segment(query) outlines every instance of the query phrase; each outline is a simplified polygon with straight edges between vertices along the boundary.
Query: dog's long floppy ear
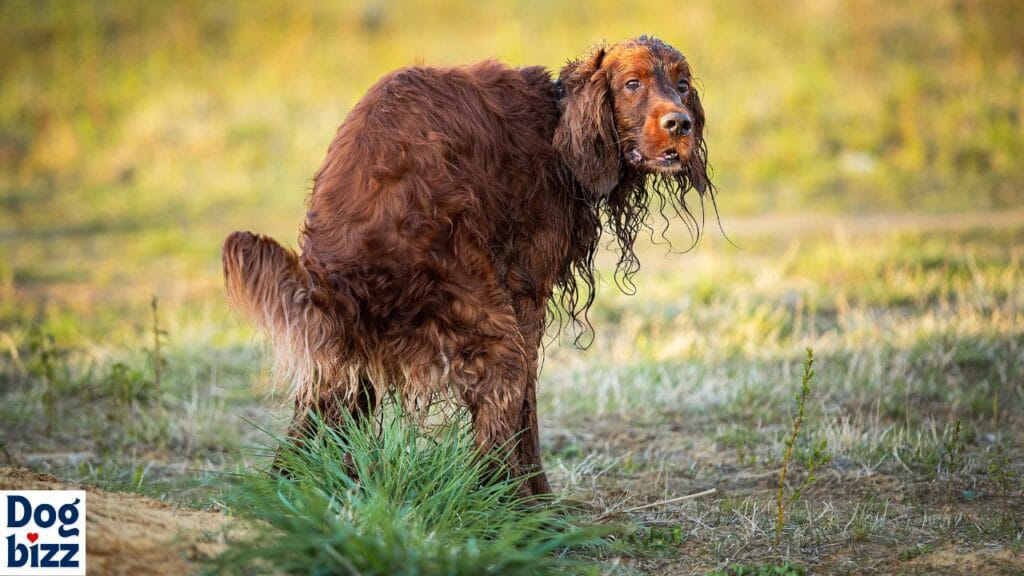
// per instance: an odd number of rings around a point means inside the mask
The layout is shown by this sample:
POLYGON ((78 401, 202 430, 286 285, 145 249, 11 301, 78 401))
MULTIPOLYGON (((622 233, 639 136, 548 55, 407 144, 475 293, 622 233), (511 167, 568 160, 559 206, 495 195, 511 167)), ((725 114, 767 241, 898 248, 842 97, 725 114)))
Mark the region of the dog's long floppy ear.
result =
POLYGON ((620 152, 616 141, 614 116, 607 72, 602 66, 606 50, 600 46, 586 58, 571 62, 561 69, 559 79, 565 95, 560 104, 562 115, 554 133, 553 144, 578 180, 597 198, 608 196, 620 180, 620 152))
POLYGON ((692 86, 687 95, 687 103, 694 120, 694 126, 695 148, 686 165, 685 175, 689 184, 702 195, 710 188, 714 191, 709 174, 707 156, 708 156, 707 147, 704 137, 705 121, 705 115, 698 91, 692 86))

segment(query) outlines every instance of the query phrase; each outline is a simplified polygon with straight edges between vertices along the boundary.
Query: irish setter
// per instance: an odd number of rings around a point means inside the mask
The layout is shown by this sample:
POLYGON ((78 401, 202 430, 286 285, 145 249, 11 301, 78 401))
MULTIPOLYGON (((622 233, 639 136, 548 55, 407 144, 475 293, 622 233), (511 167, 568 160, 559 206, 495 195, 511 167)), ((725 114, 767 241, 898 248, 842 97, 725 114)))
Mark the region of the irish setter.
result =
POLYGON ((639 266, 632 246, 654 200, 698 225, 683 199, 694 188, 701 201, 715 194, 707 172, 703 109, 686 58, 659 39, 643 36, 610 46, 602 46, 563 67, 555 81, 544 67, 510 68, 494 61, 452 68, 416 67, 394 71, 373 86, 340 127, 315 178, 298 254, 261 235, 235 231, 223 244, 223 264, 229 300, 272 337, 279 372, 296 387, 296 410, 290 434, 302 436, 310 408, 337 425, 344 410, 357 417, 373 413, 385 395, 393 395, 416 412, 440 398, 453 399, 470 409, 477 447, 483 452, 516 441, 506 463, 511 474, 530 474, 525 490, 535 495, 551 491, 541 465, 536 396, 539 350, 550 315, 565 316, 589 331, 586 314, 595 294, 594 255, 605 230, 616 238, 620 252, 617 274, 627 282, 639 266))

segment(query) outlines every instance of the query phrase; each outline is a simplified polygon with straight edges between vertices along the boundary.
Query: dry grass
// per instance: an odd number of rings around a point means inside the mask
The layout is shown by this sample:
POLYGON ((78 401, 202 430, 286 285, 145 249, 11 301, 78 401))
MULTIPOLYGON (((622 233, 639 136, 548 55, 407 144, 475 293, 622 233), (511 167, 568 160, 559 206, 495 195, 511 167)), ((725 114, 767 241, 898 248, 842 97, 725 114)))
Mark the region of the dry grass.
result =
MULTIPOLYGON (((713 488, 715 496, 612 516, 635 527, 614 551, 600 557, 643 572, 696 573, 734 565, 793 562, 816 573, 928 572, 955 558, 957 571, 976 565, 982 573, 1013 573, 1021 564, 1024 457, 1024 331, 1020 225, 920 231, 894 217, 888 232, 856 230, 751 235, 730 229, 740 250, 711 235, 693 254, 665 256, 658 248, 645 248, 638 297, 625 297, 606 286, 594 311, 599 338, 589 352, 554 343, 547 348, 541 388, 542 441, 555 486, 600 516, 713 488), (781 541, 776 545, 774 492, 804 348, 815 348, 818 371, 789 476, 798 485, 803 480, 812 446, 826 439, 831 461, 790 509, 781 541)), ((163 382, 159 394, 121 398, 110 368, 120 363, 144 385, 152 378, 150 309, 144 304, 107 338, 88 336, 76 317, 56 311, 36 325, 9 319, 4 330, 19 358, 3 365, 3 445, 13 460, 70 478, 152 494, 179 502, 216 503, 221 487, 216 473, 253 465, 246 449, 260 437, 242 417, 279 430, 288 404, 264 395, 265 368, 248 333, 219 308, 166 307, 163 382), (28 346, 32 333, 55 333, 56 427, 47 437, 40 352, 28 346)), ((205 297, 220 300, 212 288, 205 297)))
POLYGON ((556 481, 603 513, 714 487, 720 492, 714 501, 687 502, 633 515, 646 542, 661 540, 662 557, 632 559, 640 569, 673 573, 718 569, 736 563, 794 562, 816 573, 921 573, 978 568, 979 573, 1016 573, 1024 563, 1020 550, 1024 529, 1024 458, 1022 428, 1024 336, 1019 238, 1021 227, 920 231, 893 217, 888 231, 846 229, 830 233, 772 234, 758 238, 735 232, 742 250, 703 245, 695 255, 647 258, 640 303, 614 297, 602 300, 598 350, 584 355, 564 348, 549 350, 542 414, 558 415, 544 439, 558 465, 556 481), (774 491, 791 420, 791 399, 800 382, 801 351, 808 345, 816 350, 817 373, 801 441, 797 443, 794 488, 804 480, 813 446, 825 439, 831 460, 792 508, 781 543, 776 544, 774 491))

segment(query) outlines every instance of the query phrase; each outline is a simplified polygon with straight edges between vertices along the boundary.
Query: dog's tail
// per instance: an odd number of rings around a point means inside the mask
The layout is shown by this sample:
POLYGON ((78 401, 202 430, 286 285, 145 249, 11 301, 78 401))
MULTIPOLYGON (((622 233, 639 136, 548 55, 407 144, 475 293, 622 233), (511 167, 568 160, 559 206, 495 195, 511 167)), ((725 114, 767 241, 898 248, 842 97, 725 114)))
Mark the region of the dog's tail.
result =
POLYGON ((335 305, 325 277, 303 266, 295 252, 285 248, 269 237, 246 232, 234 232, 224 241, 222 257, 226 289, 229 303, 267 333, 271 340, 274 353, 274 373, 278 380, 290 383, 298 399, 313 400, 319 395, 319 385, 336 385, 344 355, 345 327, 334 310, 335 305))

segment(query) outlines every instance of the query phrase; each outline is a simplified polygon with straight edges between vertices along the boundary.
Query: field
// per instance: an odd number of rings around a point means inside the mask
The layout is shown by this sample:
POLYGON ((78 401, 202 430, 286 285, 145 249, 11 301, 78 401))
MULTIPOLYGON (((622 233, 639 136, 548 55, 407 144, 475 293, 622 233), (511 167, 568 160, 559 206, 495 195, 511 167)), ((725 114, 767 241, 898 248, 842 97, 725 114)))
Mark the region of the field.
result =
POLYGON ((219 246, 228 231, 253 228, 294 244, 309 183, 335 127, 360 94, 384 71, 413 62, 454 63, 494 56, 511 63, 557 66, 596 40, 656 32, 686 52, 702 80, 723 230, 709 213, 703 237, 694 250, 680 222, 669 228, 670 250, 657 234, 643 241, 635 296, 619 292, 612 273, 614 253, 602 254, 603 283, 591 316, 597 335, 589 350, 576 349, 571 335, 551 330, 540 383, 542 446, 555 490, 580 506, 584 523, 615 527, 606 545, 574 551, 593 573, 1024 574, 1024 218, 1024 45, 1017 2, 938 2, 928 12, 867 0, 857 2, 701 4, 682 10, 652 3, 629 11, 616 4, 528 3, 471 10, 458 3, 418 6, 286 4, 4 3, 0 14, 0 467, 22 467, 113 492, 134 492, 178 507, 231 516, 238 475, 268 464, 262 447, 286 426, 292 404, 271 382, 259 338, 227 309, 221 289, 219 246), (804 400, 798 403, 808 348, 815 367, 804 400), (778 521, 779 473, 785 469, 783 522, 778 521), (672 501, 713 488, 714 495, 672 501))

